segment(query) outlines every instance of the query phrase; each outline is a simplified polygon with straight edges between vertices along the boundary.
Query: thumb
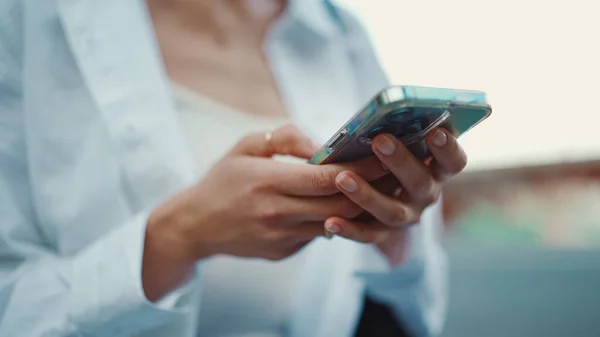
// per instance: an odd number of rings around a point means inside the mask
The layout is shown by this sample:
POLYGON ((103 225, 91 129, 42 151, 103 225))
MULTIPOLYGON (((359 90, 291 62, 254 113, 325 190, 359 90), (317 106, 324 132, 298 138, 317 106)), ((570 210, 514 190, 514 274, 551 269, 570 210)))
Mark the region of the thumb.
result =
POLYGON ((238 142, 230 152, 229 154, 238 155, 247 155, 265 157, 270 157, 274 155, 289 155, 300 158, 309 159, 316 153, 319 147, 297 127, 290 124, 277 129, 271 132, 257 133, 251 133, 238 142))

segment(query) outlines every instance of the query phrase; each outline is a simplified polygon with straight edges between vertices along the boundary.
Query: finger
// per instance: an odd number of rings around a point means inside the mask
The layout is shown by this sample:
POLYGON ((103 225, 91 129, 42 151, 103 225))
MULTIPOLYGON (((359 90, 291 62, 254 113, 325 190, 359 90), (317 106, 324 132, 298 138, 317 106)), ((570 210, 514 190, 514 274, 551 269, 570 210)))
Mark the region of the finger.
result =
POLYGON ((281 209, 284 217, 296 223, 299 222, 318 221, 322 222, 328 218, 333 216, 337 216, 345 218, 355 218, 364 211, 361 208, 342 194, 318 197, 285 197, 285 201, 282 200, 281 209))
POLYGON ((398 180, 406 192, 410 195, 410 199, 423 208, 436 201, 439 195, 440 188, 431 173, 429 168, 415 157, 401 142, 391 135, 385 134, 376 137, 373 142, 373 151, 382 162, 398 180))
POLYGON ((354 162, 339 164, 317 165, 286 163, 278 163, 278 165, 273 167, 276 171, 271 178, 272 187, 282 194, 298 196, 321 196, 337 194, 339 192, 335 184, 335 180, 338 174, 347 170, 351 170, 368 181, 373 181, 389 173, 381 165, 380 161, 375 157, 369 157, 354 162))
POLYGON ((358 222, 337 217, 333 217, 326 220, 324 226, 326 231, 334 235, 346 238, 355 241, 363 243, 379 243, 385 241, 395 230, 378 222, 364 223, 358 222))
POLYGON ((371 186, 381 193, 390 196, 394 196, 397 190, 402 187, 397 178, 393 174, 389 174, 376 180, 371 182, 371 186))
POLYGON ((230 154, 247 155, 266 157, 270 157, 276 154, 281 155, 289 155, 307 159, 313 156, 318 149, 314 142, 294 125, 287 125, 271 132, 257 133, 251 133, 238 142, 230 152, 230 154))
POLYGON ((324 236, 323 221, 319 221, 315 222, 305 222, 292 226, 285 227, 280 229, 280 233, 276 234, 278 241, 282 242, 287 245, 295 243, 303 242, 307 242, 317 237, 324 236))
POLYGON ((313 239, 315 238, 324 236, 325 232, 323 228, 323 220, 318 222, 309 222, 303 223, 294 227, 291 231, 292 236, 301 240, 313 239))
POLYGON ((350 171, 346 171, 337 176, 336 183, 341 192, 345 194, 348 198, 382 223, 389 227, 397 228, 401 228, 419 221, 420 213, 402 202, 378 191, 367 182, 350 171))
POLYGON ((455 137, 453 136, 446 130, 439 128, 429 133, 427 137, 427 143, 430 150, 433 155, 434 159, 430 165, 432 174, 435 179, 439 181, 443 181, 461 172, 467 166, 467 156, 455 137))

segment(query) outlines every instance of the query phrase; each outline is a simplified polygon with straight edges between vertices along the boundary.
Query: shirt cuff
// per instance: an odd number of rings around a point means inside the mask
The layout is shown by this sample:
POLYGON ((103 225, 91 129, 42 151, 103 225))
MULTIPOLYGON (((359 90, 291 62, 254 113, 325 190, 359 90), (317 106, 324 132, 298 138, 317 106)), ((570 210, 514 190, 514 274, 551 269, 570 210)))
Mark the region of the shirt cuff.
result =
POLYGON ((145 235, 148 212, 143 212, 124 225, 117 228, 106 236, 87 247, 73 261, 72 305, 73 311, 69 318, 83 334, 95 336, 126 335, 157 327, 189 313, 193 309, 186 305, 179 305, 180 300, 191 291, 189 284, 172 292, 157 303, 150 302, 145 296, 142 285, 141 273, 145 235))

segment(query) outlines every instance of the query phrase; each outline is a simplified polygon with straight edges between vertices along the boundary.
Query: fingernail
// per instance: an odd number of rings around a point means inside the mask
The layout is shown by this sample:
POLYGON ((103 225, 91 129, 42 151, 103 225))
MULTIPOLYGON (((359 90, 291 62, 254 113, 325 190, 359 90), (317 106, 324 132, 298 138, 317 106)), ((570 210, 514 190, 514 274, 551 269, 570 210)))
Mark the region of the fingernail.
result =
POLYGON ((325 224, 325 229, 330 233, 337 233, 341 232, 341 227, 331 221, 326 221, 325 224))
POLYGON ((448 138, 446 134, 442 131, 438 129, 438 130, 435 131, 433 136, 432 139, 433 144, 439 147, 444 147, 442 146, 446 145, 448 138))
POLYGON ((381 153, 385 155, 390 155, 394 153, 395 147, 394 141, 387 136, 382 136, 378 141, 376 145, 377 150, 381 153))
POLYGON ((355 180, 343 173, 337 176, 337 182, 340 186, 341 187, 348 192, 352 192, 356 191, 357 187, 357 184, 355 180))

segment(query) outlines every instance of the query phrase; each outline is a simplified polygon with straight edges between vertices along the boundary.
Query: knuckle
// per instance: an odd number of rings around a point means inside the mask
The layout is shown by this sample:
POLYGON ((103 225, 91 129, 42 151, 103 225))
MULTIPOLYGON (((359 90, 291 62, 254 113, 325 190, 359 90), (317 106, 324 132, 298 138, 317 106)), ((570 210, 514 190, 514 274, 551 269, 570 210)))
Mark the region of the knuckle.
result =
POLYGON ((413 209, 407 209, 407 215, 404 223, 401 227, 409 227, 420 223, 421 221, 422 213, 422 209, 421 211, 413 209))
POLYGON ((256 132, 252 132, 245 135, 235 144, 238 146, 245 146, 254 143, 254 141, 257 137, 261 137, 260 133, 256 132))
POLYGON ((273 186, 271 181, 260 176, 253 176, 244 184, 242 188, 243 192, 250 196, 255 196, 266 190, 270 189, 273 186))
POLYGON ((295 134, 293 135, 300 133, 300 130, 296 125, 292 124, 287 124, 283 126, 280 129, 282 133, 291 134, 295 134))
POLYGON ((257 179, 245 185, 245 191, 246 195, 253 196, 257 196, 267 191, 271 191, 275 187, 275 183, 267 179, 257 179))
POLYGON ((280 209, 274 205, 269 203, 267 203, 257 208, 256 213, 256 217, 263 223, 269 226, 276 224, 282 217, 282 213, 280 209))
POLYGON ((459 149, 457 156, 456 164, 454 166, 451 171, 452 174, 457 174, 461 172, 466 168, 468 161, 468 159, 466 153, 461 149, 459 149))
POLYGON ((423 196, 423 197, 421 200, 422 205, 425 207, 426 207, 436 202, 437 200, 437 193, 432 192, 423 196))
POLYGON ((384 241, 388 239, 393 235, 393 231, 387 230, 380 230, 379 232, 378 230, 376 241, 373 243, 379 243, 384 241))
POLYGON ((292 124, 288 124, 276 130, 278 137, 276 138, 280 139, 283 144, 289 147, 292 144, 297 143, 302 136, 300 129, 296 126, 292 124))
POLYGON ((449 159, 446 165, 447 166, 446 170, 448 174, 453 175, 460 173, 467 165, 468 161, 466 153, 458 143, 458 142, 454 141, 450 150, 449 151, 449 159))
POLYGON ((243 136, 238 142, 238 144, 246 143, 251 141, 255 136, 256 138, 256 133, 251 133, 243 136))
POLYGON ((426 207, 435 203, 438 201, 441 195, 441 187, 437 184, 433 184, 433 185, 428 193, 424 196, 423 201, 425 207, 426 207))
POLYGON ((312 177, 312 183, 317 189, 322 190, 328 192, 335 192, 336 190, 335 183, 336 171, 332 169, 319 169, 312 177))
POLYGON ((406 208, 402 205, 398 204, 389 214, 386 221, 388 226, 397 227, 399 227, 405 224, 407 220, 407 212, 406 208))
POLYGON ((282 241, 286 239, 286 237, 285 233, 277 229, 274 223, 269 223, 271 224, 264 224, 263 228, 263 238, 264 240, 272 245, 282 241))
POLYGON ((433 189, 433 193, 431 195, 431 199, 428 204, 429 205, 437 203, 440 200, 442 192, 441 186, 440 188, 439 186, 433 189))
POLYGON ((428 200, 433 198, 435 184, 432 178, 428 177, 426 178, 420 179, 415 182, 414 188, 414 192, 415 196, 421 200, 428 200))

